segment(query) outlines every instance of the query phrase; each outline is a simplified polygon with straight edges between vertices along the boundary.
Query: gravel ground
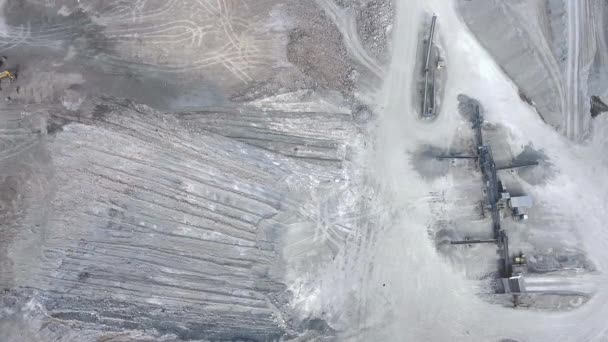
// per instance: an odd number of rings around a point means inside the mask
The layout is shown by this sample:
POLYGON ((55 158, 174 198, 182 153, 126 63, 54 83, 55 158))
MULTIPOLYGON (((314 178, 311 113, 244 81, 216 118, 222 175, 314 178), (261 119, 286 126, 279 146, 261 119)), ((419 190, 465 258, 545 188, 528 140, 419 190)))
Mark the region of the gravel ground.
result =
POLYGON ((357 21, 358 33, 361 38, 366 49, 370 54, 384 62, 388 62, 390 55, 388 49, 388 43, 391 34, 394 15, 393 5, 391 1, 387 0, 373 0, 357 8, 357 21))
POLYGON ((417 341, 600 341, 605 339, 606 285, 605 181, 608 116, 588 114, 591 94, 605 100, 604 59, 603 4, 585 1, 565 7, 554 1, 513 2, 444 0, 354 1, 308 0, 214 1, 1 0, 0 49, 8 58, 7 68, 18 73, 17 81, 2 83, 0 110, 0 337, 9 341, 417 341), (510 190, 533 195, 536 204, 527 223, 503 219, 515 252, 523 251, 530 257, 529 294, 520 297, 517 309, 511 297, 492 294, 497 257, 494 246, 450 248, 448 239, 490 235, 489 220, 480 210, 481 178, 474 161, 438 161, 433 154, 473 151, 469 116, 472 103, 481 104, 486 122, 482 127, 498 163, 538 158, 542 167, 500 174, 510 190), (442 72, 439 116, 430 123, 417 118, 421 34, 432 12, 438 15, 437 49, 448 66, 442 72), (501 47, 490 44, 500 35, 501 47))

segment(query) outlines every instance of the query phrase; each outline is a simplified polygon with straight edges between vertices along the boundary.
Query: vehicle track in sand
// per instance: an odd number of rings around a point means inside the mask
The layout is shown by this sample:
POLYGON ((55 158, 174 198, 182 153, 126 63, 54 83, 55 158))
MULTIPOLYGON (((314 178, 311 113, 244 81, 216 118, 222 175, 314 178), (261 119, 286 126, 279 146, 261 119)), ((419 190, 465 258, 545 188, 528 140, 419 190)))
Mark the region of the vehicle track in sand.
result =
POLYGON ((120 1, 114 3, 115 7, 108 5, 100 9, 97 17, 92 17, 90 22, 82 22, 51 25, 31 22, 10 28, 0 36, 0 49, 5 51, 21 46, 50 48, 58 51, 64 49, 64 45, 82 36, 82 26, 98 25, 98 34, 109 42, 122 46, 119 54, 111 52, 107 54, 97 52, 85 57, 94 58, 101 62, 109 62, 108 67, 137 71, 141 66, 141 71, 160 71, 168 73, 179 73, 197 71, 217 66, 225 69, 236 79, 243 83, 254 81, 252 73, 255 69, 272 64, 268 39, 255 32, 255 23, 235 13, 235 3, 230 0, 194 0, 187 3, 172 0, 155 5, 149 0, 127 3, 120 1), (142 44, 144 49, 161 49, 165 59, 162 64, 155 61, 156 55, 141 56, 142 44), (171 19, 180 16, 175 14, 186 10, 199 15, 200 20, 188 19, 171 19), (196 52, 203 47, 204 53, 196 52))
POLYGON ((566 118, 565 128, 567 137, 574 140, 578 131, 579 101, 579 77, 580 45, 580 1, 567 1, 568 27, 568 53, 566 73, 566 106, 565 110, 566 118))
POLYGON ((565 96, 564 121, 565 136, 574 141, 580 141, 586 137, 589 129, 589 116, 587 112, 588 108, 586 102, 589 74, 595 55, 599 52, 599 58, 605 58, 605 54, 601 49, 604 40, 598 38, 597 26, 596 22, 601 15, 595 12, 597 8, 596 4, 586 0, 579 1, 566 1, 567 9, 567 35, 568 49, 564 79, 565 96))

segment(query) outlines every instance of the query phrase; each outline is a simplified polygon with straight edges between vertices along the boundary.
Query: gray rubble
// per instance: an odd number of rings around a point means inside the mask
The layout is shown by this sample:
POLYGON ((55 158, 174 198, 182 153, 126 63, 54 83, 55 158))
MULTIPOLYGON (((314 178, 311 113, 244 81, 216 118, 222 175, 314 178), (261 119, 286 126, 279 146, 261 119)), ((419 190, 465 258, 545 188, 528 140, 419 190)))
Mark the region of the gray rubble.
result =
POLYGON ((357 7, 357 21, 358 33, 367 51, 373 56, 386 63, 389 57, 388 45, 391 35, 394 12, 392 1, 388 0, 372 0, 357 7))

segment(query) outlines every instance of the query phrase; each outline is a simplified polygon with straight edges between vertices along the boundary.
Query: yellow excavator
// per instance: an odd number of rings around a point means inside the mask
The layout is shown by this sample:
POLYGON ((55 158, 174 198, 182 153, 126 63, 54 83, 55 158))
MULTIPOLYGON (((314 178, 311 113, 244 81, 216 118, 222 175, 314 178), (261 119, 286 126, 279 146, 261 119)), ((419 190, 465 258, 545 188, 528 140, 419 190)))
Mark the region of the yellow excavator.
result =
POLYGON ((5 78, 10 78, 11 80, 15 80, 16 78, 14 74, 7 70, 0 72, 0 80, 4 79, 5 78))
MULTIPOLYGON (((15 74, 7 70, 0 72, 0 80, 4 79, 5 78, 10 78, 11 80, 15 80, 16 78, 15 74)), ((4 66, 5 65, 7 61, 7 57, 5 56, 0 56, 0 67, 4 66)))

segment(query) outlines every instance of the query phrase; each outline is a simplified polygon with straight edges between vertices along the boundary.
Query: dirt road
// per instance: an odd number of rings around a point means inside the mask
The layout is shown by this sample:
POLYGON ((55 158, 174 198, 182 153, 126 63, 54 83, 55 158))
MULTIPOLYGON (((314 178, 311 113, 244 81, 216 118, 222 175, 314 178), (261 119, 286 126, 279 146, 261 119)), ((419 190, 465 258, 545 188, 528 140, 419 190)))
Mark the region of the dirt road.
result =
POLYGON ((566 96, 565 118, 566 122, 565 125, 566 135, 571 139, 576 140, 580 140, 583 134, 585 118, 584 107, 580 104, 583 101, 581 83, 585 79, 580 75, 581 69, 581 64, 585 61, 581 58, 582 52, 582 44, 589 44, 586 40, 589 36, 588 28, 592 25, 592 14, 589 13, 590 5, 588 1, 567 1, 567 9, 568 51, 566 63, 565 78, 566 96))
POLYGON ((574 138, 574 133, 577 129, 578 104, 579 100, 579 90, 578 81, 580 41, 580 1, 568 1, 568 53, 566 75, 566 126, 566 133, 570 138, 574 138))

